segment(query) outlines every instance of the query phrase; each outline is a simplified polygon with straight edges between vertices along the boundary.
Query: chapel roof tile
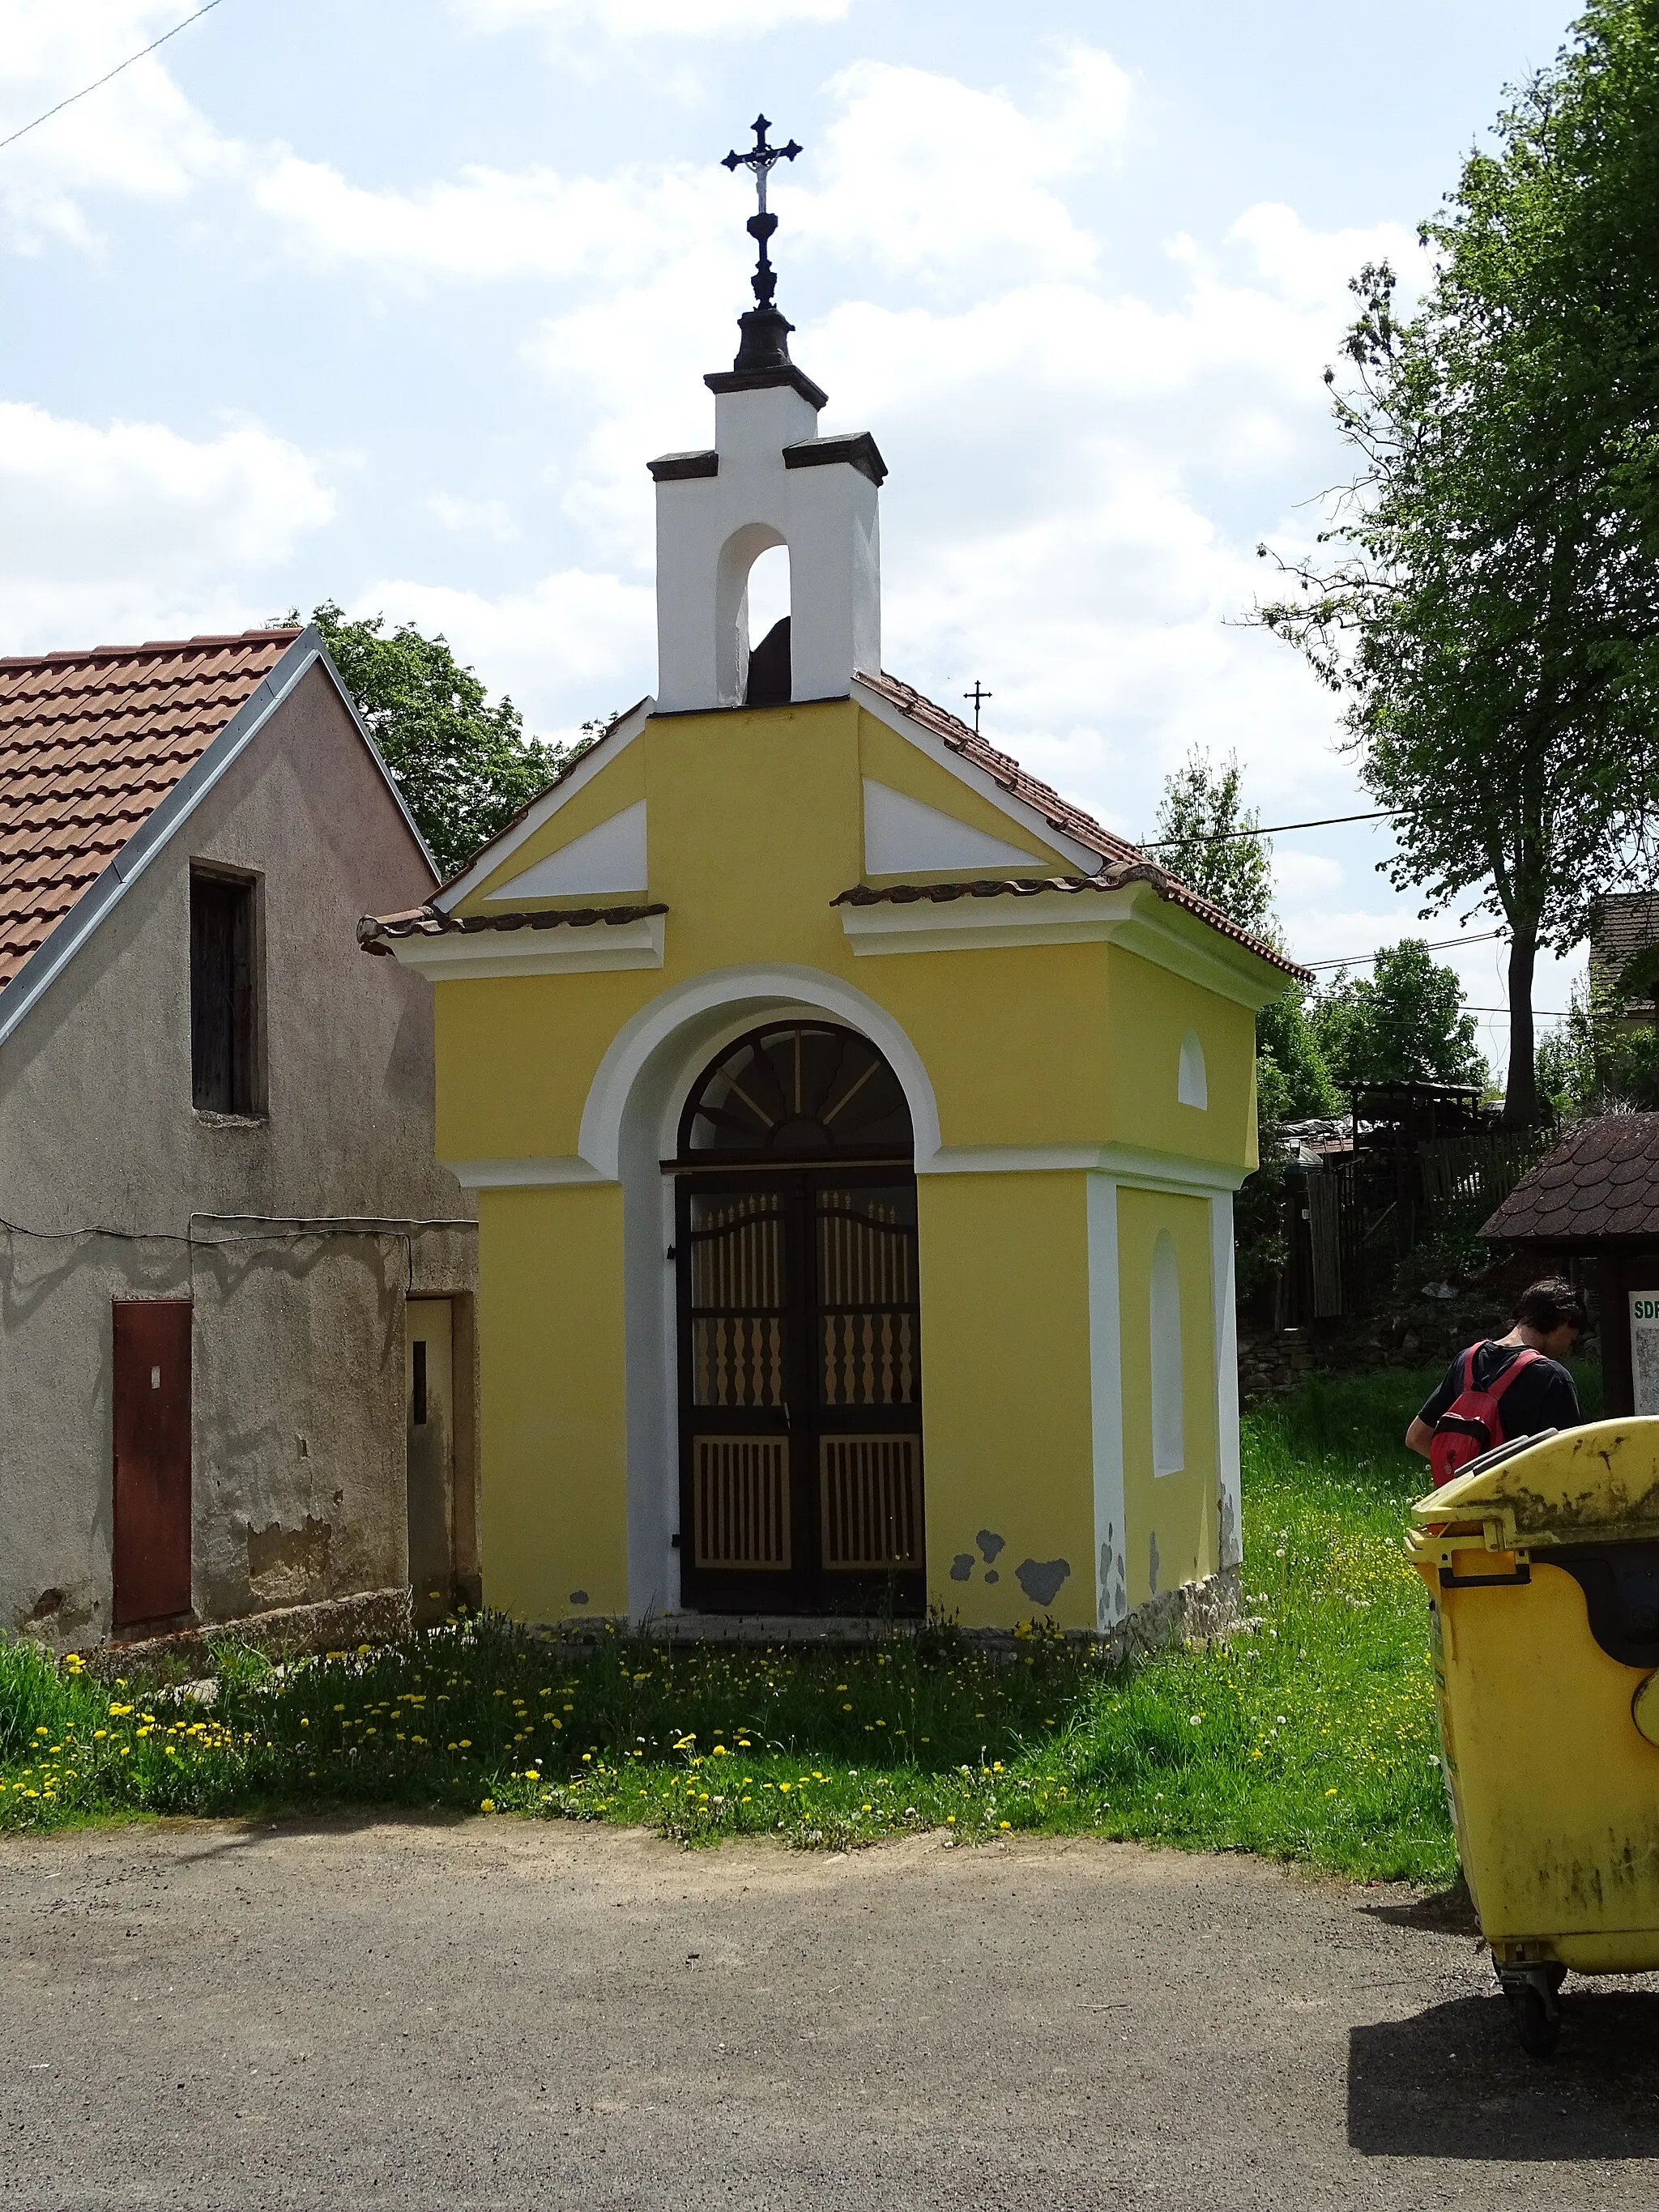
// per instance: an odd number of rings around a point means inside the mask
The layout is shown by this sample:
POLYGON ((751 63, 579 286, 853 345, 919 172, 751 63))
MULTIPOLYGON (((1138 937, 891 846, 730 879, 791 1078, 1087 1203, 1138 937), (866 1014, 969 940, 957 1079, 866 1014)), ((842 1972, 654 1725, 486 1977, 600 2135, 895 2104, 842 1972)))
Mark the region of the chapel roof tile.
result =
POLYGON ((562 927, 581 928, 599 925, 617 926, 668 913, 667 905, 659 902, 548 910, 516 910, 496 915, 462 916, 446 913, 431 903, 384 916, 362 916, 357 926, 358 944, 367 951, 387 954, 390 940, 531 929, 547 930, 562 927))
POLYGON ((948 902, 963 898, 1030 897, 1044 893, 1073 894, 1115 890, 1137 883, 1147 884, 1164 899, 1191 912, 1208 925, 1287 975, 1308 981, 1312 973, 1292 961, 1279 949, 1247 931, 1155 862, 1137 854, 1133 860, 1108 861, 1097 874, 1012 878, 990 878, 921 884, 857 885, 840 893, 831 903, 862 908, 882 903, 901 905, 920 902, 948 902))
POLYGON ((1579 1123, 1520 1182, 1484 1225, 1480 1234, 1488 1239, 1582 1247, 1610 1238, 1659 1240, 1659 1113, 1609 1115, 1579 1123))
POLYGON ((301 633, 287 627, 174 641, 0 659, 0 990, 3 988, 201 757, 301 633))

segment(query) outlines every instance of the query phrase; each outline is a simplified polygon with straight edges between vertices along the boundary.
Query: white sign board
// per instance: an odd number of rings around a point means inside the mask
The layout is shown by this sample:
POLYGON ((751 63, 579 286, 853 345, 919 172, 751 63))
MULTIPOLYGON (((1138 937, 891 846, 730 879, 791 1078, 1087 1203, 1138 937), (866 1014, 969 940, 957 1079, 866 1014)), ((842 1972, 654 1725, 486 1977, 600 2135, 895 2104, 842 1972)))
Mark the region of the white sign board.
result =
POLYGON ((1659 1291, 1633 1291, 1629 1294, 1629 1307, 1634 1409, 1638 1415, 1659 1414, 1659 1291))

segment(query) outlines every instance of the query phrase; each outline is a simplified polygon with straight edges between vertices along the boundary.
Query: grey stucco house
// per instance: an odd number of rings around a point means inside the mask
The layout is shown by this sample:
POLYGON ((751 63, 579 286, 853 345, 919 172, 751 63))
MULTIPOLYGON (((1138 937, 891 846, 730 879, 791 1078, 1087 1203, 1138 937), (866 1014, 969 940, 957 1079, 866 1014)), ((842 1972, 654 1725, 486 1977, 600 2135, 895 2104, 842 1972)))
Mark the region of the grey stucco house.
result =
POLYGON ((362 913, 424 901, 436 881, 428 854, 315 630, 286 629, 0 661, 0 1627, 75 1649, 281 1612, 289 1641, 323 1643, 397 1621, 413 1594, 418 1615, 477 1594, 472 1208, 434 1160, 431 987, 393 963, 362 960, 354 933, 362 913))

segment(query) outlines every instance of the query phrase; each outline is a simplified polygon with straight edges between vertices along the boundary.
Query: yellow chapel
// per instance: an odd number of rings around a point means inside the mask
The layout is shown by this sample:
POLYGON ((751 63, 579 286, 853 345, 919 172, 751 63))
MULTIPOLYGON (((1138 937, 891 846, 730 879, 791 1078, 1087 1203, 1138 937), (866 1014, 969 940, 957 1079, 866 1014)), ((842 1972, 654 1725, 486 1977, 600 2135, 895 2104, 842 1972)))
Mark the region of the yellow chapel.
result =
POLYGON ((1222 1626, 1237 1610, 1241 1549, 1231 1195, 1255 1163, 1255 1014, 1297 970, 948 713, 882 671, 878 499, 886 469, 872 435, 821 434, 825 394, 791 361, 762 217, 760 269, 733 369, 712 375, 714 444, 656 459, 658 684, 424 907, 362 922, 363 946, 419 969, 435 985, 439 1154, 478 1201, 480 1557, 485 1601, 528 1620, 885 1618, 939 1610, 974 1628, 1030 1621, 1144 1641, 1222 1626), (750 571, 775 546, 787 549, 789 615, 750 641, 750 571))

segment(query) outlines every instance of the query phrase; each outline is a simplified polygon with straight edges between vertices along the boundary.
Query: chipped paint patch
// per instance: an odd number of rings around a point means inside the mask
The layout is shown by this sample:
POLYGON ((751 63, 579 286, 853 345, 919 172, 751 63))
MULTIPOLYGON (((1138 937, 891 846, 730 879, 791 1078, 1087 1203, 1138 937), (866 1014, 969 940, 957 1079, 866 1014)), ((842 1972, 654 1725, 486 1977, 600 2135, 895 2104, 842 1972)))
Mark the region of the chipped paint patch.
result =
POLYGON ((951 1579, 959 1583, 967 1581, 970 1578, 975 1563, 973 1554, 967 1553, 959 1553, 953 1557, 949 1571, 951 1579))
POLYGON ((589 1602, 589 1594, 585 1589, 577 1589, 568 1593, 568 1602, 577 1605, 585 1605, 589 1602))
POLYGON ((1149 1537, 1149 1594, 1155 1598, 1158 1594, 1158 1581, 1160 1567, 1160 1558, 1156 1531, 1152 1530, 1149 1537))
POLYGON ((1005 1547, 1006 1540, 1000 1534, 982 1528, 977 1534, 976 1540, 982 1556, 988 1565, 994 1563, 1005 1547))
POLYGON ((1028 1558, 1015 1570, 1017 1579, 1026 1595, 1035 1605, 1048 1606, 1072 1572, 1070 1563, 1063 1559, 1039 1562, 1028 1558))

